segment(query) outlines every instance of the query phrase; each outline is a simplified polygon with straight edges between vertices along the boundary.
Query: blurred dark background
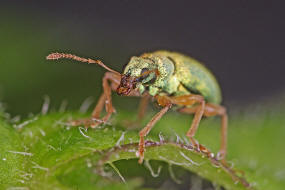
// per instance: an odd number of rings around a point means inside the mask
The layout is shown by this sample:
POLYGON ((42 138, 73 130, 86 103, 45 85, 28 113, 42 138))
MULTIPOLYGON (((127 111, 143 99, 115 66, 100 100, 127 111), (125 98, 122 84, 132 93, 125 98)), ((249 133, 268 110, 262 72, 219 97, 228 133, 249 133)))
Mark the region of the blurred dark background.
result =
MULTIPOLYGON (((222 88, 225 105, 236 104, 240 105, 255 104, 264 99, 284 95, 285 85, 284 42, 285 24, 284 2, 274 1, 247 0, 229 1, 202 1, 130 0, 106 1, 48 1, 44 2, 30 1, 15 3, 1 3, 0 8, 0 101, 6 103, 7 111, 13 114, 21 114, 25 115, 30 112, 36 113, 40 111, 44 95, 48 95, 51 100, 51 106, 57 110, 63 100, 68 100, 68 109, 78 109, 83 100, 92 95, 96 101, 102 90, 101 81, 104 69, 94 65, 77 64, 71 61, 63 61, 51 62, 45 60, 46 55, 51 52, 62 51, 103 60, 106 64, 119 71, 131 56, 160 49, 164 49, 181 52, 191 56, 203 62, 216 76, 222 88)), ((133 98, 123 98, 115 96, 115 102, 121 104, 123 108, 132 109, 137 106, 133 98)))

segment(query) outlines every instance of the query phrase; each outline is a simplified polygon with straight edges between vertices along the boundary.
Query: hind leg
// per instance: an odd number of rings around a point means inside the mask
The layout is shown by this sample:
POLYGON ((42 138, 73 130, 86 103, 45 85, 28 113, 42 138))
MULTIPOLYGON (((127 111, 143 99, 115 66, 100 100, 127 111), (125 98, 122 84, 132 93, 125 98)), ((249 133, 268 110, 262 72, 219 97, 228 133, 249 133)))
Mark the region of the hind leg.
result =
MULTIPOLYGON (((218 156, 219 154, 218 158, 224 160, 227 152, 227 132, 228 118, 225 107, 218 105, 207 103, 205 106, 203 115, 207 117, 219 115, 221 118, 221 141, 220 150, 218 156)), ((179 110, 179 111, 183 113, 192 114, 199 112, 199 107, 195 107, 189 108, 186 107, 179 110)), ((195 135, 196 130, 191 130, 192 126, 188 132, 192 134, 190 135, 195 135)), ((195 121, 195 116, 194 119, 195 121)), ((193 123, 195 122, 194 120, 193 123)))
MULTIPOLYGON (((159 105, 163 107, 149 122, 140 132, 139 135, 140 135, 139 148, 138 154, 139 158, 139 163, 143 162, 145 147, 145 143, 144 138, 150 131, 153 127, 157 121, 159 121, 162 116, 170 109, 172 105, 176 104, 177 105, 192 105, 197 103, 201 103, 201 107, 195 116, 196 120, 196 121, 193 126, 191 127, 195 129, 194 132, 195 132, 198 126, 200 120, 203 114, 205 103, 205 102, 202 96, 198 95, 188 95, 175 97, 161 96, 158 95, 154 97, 157 101, 159 105)), ((194 143, 195 141, 193 138, 194 134, 193 136, 189 136, 190 140, 194 143)))
POLYGON ((194 146, 199 147, 194 138, 195 134, 197 130, 201 119, 203 115, 208 117, 217 115, 221 117, 221 143, 220 150, 218 155, 219 159, 225 160, 224 159, 226 155, 227 143, 227 127, 228 119, 227 115, 226 110, 223 106, 218 105, 209 103, 206 104, 204 98, 199 95, 191 94, 189 95, 185 95, 173 97, 162 96, 157 96, 156 98, 161 105, 168 103, 179 105, 188 106, 188 107, 181 108, 179 111, 181 112, 190 114, 194 114, 194 118, 190 128, 187 133, 186 135, 187 135, 194 146), (193 107, 188 108, 190 107, 189 106, 195 106, 193 107))

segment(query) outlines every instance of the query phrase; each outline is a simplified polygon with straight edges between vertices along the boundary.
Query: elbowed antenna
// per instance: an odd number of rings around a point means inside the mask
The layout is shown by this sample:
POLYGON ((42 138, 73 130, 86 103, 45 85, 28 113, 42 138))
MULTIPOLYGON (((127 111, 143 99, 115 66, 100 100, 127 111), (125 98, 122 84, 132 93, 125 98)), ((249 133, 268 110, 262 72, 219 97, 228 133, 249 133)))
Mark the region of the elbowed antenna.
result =
POLYGON ((101 66, 107 70, 111 72, 115 73, 119 75, 122 75, 119 72, 115 71, 112 69, 108 67, 104 64, 103 63, 103 62, 99 60, 95 60, 88 58, 83 58, 75 55, 62 53, 53 53, 49 54, 46 58, 48 60, 56 60, 65 58, 66 59, 72 59, 80 62, 84 62, 90 64, 97 64, 101 66))

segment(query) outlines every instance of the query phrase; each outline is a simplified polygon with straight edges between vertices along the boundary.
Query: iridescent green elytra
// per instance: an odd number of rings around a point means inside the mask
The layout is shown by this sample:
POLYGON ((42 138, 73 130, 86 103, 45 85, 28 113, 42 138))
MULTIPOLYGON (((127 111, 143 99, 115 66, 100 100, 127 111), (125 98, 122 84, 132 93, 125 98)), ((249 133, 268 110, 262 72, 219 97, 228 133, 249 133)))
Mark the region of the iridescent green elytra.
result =
POLYGON ((221 93, 220 88, 215 78, 211 72, 204 66, 196 60, 194 59, 179 53, 166 51, 155 51, 157 52, 143 54, 142 56, 138 57, 132 57, 130 61, 126 66, 124 70, 123 74, 128 75, 135 77, 139 77, 145 68, 150 69, 148 70, 158 69, 159 73, 156 79, 155 73, 152 73, 140 83, 138 83, 138 87, 141 94, 146 90, 148 90, 150 95, 154 96, 157 95, 170 95, 175 96, 189 94, 199 94, 203 96, 207 102, 211 103, 220 104, 221 102, 221 93), (154 83, 151 82, 155 79, 154 83))

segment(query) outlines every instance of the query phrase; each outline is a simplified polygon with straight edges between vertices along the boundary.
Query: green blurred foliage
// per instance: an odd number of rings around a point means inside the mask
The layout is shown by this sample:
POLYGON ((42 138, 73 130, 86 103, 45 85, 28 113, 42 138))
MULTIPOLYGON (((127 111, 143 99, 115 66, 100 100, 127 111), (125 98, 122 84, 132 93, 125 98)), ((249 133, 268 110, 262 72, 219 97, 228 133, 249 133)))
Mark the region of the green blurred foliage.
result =
MULTIPOLYGON (((119 142, 122 145, 138 141, 138 129, 132 128, 126 129, 125 118, 135 118, 134 114, 122 112, 113 117, 112 125, 86 131, 82 128, 71 128, 63 126, 63 122, 72 118, 81 118, 87 115, 66 113, 52 113, 46 116, 39 115, 28 120, 25 126, 24 121, 14 124, 14 128, 2 121, 0 128, 3 134, 0 140, 1 145, 0 172, 2 187, 28 187, 46 189, 58 188, 63 189, 91 189, 95 187, 99 189, 115 188, 120 189, 139 189, 143 187, 164 189, 168 187, 170 182, 174 188, 182 189, 189 186, 189 178, 193 179, 193 174, 189 173, 189 170, 209 180, 213 183, 222 185, 230 189, 244 189, 239 182, 237 186, 232 179, 222 168, 218 168, 210 163, 208 159, 194 152, 168 144, 158 147, 148 148, 145 156, 146 160, 158 160, 170 163, 187 163, 186 159, 180 155, 181 151, 195 162, 199 164, 181 165, 185 170, 174 167, 174 172, 177 178, 184 182, 179 186, 170 178, 170 174, 167 170, 167 164, 159 162, 150 162, 154 171, 162 164, 163 170, 159 178, 153 178, 144 166, 137 164, 137 160, 128 160, 136 158, 135 153, 136 146, 116 151, 111 147, 115 147, 125 130, 124 138, 119 142), (106 174, 110 174, 110 178, 99 176, 101 169, 97 166, 101 159, 107 164, 104 170, 106 174), (119 175, 123 176, 127 182, 127 186, 121 182, 119 175), (110 157, 104 157, 113 151, 110 157), (117 167, 120 174, 115 172, 117 167)), ((229 163, 235 168, 244 172, 244 176, 256 189, 265 190, 270 189, 275 190, 284 188, 284 174, 285 168, 284 161, 283 138, 285 121, 283 116, 285 111, 277 113, 260 112, 254 116, 248 114, 232 117, 230 121, 228 156, 229 163)), ((176 141, 176 134, 185 142, 185 133, 189 126, 190 121, 188 116, 179 116, 174 113, 169 113, 158 123, 146 139, 159 142, 158 134, 171 141, 176 141)), ((209 118, 202 121, 197 137, 198 141, 216 152, 219 146, 219 120, 209 118)))

